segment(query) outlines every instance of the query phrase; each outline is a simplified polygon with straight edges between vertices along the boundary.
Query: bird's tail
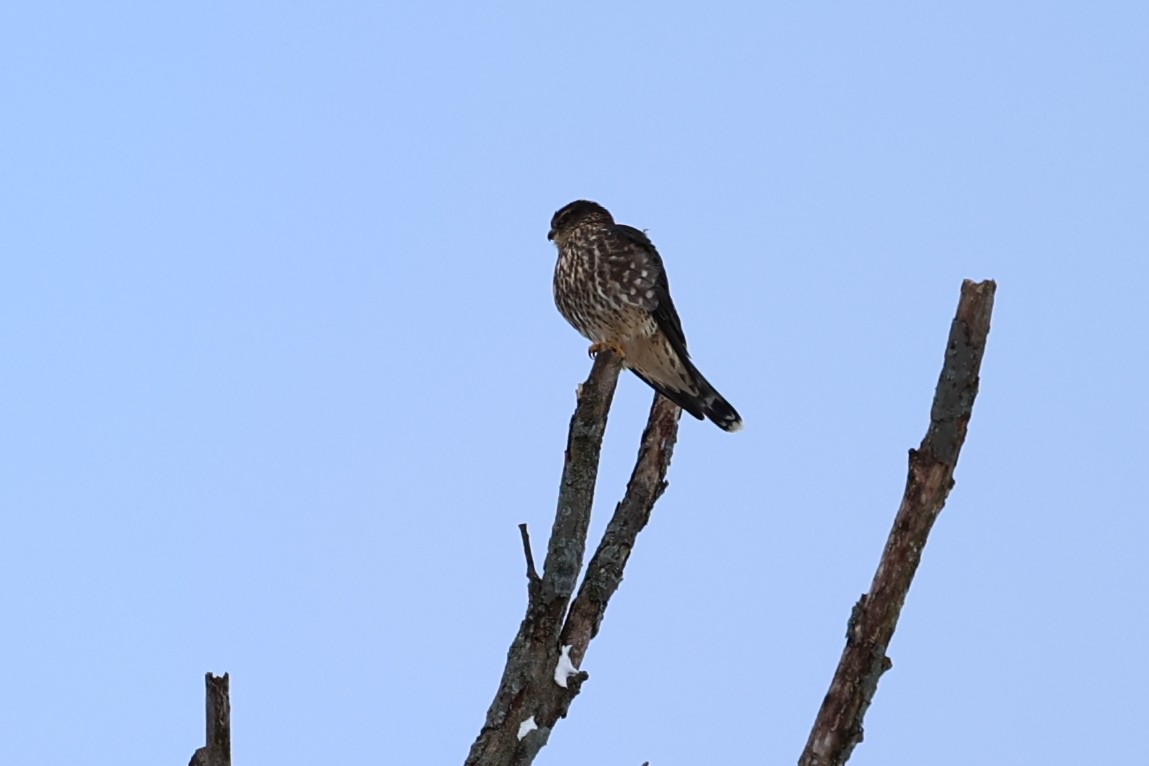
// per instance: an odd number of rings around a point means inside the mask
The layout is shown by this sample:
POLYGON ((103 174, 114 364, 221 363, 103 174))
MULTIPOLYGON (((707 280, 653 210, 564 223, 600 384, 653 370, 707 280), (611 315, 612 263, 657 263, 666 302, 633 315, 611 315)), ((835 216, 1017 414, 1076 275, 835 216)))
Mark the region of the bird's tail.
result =
POLYGON ((743 426, 741 417, 731 404, 712 386, 690 361, 686 361, 685 375, 681 385, 672 385, 663 381, 656 381, 632 368, 633 372, 650 386, 697 419, 707 418, 724 430, 730 432, 740 431, 743 426))
POLYGON ((709 383, 702 379, 705 384, 703 392, 700 396, 701 407, 704 415, 714 423, 727 432, 736 432, 742 430, 744 424, 739 414, 730 403, 713 388, 709 383))

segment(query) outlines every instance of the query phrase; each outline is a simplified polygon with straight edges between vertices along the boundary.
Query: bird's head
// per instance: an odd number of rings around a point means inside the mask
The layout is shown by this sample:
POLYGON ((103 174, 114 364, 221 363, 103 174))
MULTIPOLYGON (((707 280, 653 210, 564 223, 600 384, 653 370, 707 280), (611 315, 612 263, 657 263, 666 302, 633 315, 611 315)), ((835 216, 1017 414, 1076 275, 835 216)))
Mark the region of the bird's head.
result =
POLYGON ((581 225, 588 223, 613 224, 613 219, 610 213, 603 207, 595 202, 584 200, 578 200, 568 204, 557 211, 552 218, 548 240, 554 241, 558 237, 565 235, 581 225))

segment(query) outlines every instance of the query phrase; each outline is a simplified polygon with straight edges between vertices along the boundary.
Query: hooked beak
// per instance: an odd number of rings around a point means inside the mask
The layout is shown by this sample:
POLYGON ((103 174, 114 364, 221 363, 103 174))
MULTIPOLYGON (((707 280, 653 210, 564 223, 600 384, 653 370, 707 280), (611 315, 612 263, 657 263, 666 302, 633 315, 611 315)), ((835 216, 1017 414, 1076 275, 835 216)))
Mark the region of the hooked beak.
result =
POLYGON ((555 236, 555 230, 552 228, 548 233, 547 237, 548 241, 553 241, 555 236))

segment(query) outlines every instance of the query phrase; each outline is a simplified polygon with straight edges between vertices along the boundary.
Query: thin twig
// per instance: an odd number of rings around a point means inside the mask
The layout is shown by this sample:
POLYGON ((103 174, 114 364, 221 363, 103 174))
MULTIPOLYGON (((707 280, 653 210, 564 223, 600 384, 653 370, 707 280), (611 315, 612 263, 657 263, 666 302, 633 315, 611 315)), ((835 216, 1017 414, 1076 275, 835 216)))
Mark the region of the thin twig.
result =
POLYGON ((518 526, 520 531, 526 562, 528 579, 532 584, 540 581, 540 579, 535 566, 527 524, 521 522, 518 526))
POLYGON ((979 371, 987 340, 996 286, 992 280, 977 283, 964 281, 957 311, 950 330, 945 359, 932 406, 930 426, 919 448, 909 452, 909 474, 904 495, 870 589, 854 606, 848 624, 846 646, 799 762, 799 766, 842 766, 863 737, 863 719, 877 689, 880 676, 893 665, 886 653, 931 528, 954 484, 953 475, 968 426, 979 383, 979 371))

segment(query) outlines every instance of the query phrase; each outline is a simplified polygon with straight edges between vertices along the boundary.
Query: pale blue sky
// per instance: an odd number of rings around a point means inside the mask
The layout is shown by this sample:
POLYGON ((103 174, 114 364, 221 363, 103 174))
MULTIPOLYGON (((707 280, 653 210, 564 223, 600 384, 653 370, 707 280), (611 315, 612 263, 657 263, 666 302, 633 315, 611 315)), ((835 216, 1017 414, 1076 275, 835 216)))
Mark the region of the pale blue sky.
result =
MULTIPOLYGON (((460 764, 480 727, 526 598, 517 522, 528 521, 541 548, 550 522, 574 388, 589 368, 584 342, 553 310, 548 218, 570 199, 590 197, 649 234, 662 252, 696 362, 746 418, 742 434, 686 420, 666 491, 583 667, 592 675, 539 764, 793 763, 838 659, 850 606, 867 587, 903 488, 906 450, 921 441, 961 278, 998 279, 998 297, 978 402, 953 491, 909 598, 855 764, 1094 763, 1125 760, 1144 750, 1149 521, 1146 514, 1149 178, 1149 6, 1134 2, 674 4, 7 3, 0 10, 0 373, 4 440, 0 441, 0 602, 6 694, 0 695, 0 764, 185 763, 203 737, 203 672, 231 672, 236 763, 460 764)), ((620 495, 649 399, 648 388, 625 377, 607 433, 596 531, 620 495)))

